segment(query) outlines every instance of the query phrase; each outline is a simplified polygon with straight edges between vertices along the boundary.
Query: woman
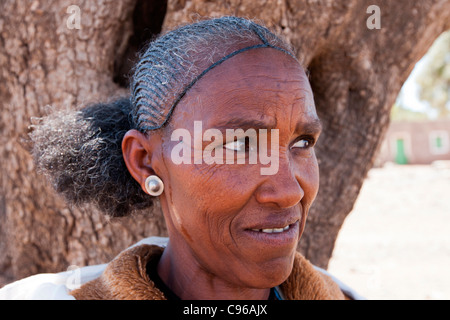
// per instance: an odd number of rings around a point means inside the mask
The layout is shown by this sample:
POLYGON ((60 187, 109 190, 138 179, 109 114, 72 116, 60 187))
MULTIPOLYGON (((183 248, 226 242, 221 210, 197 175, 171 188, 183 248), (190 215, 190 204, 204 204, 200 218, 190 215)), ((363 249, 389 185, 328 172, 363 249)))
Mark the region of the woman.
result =
POLYGON ((319 171, 313 148, 322 130, 315 109, 312 91, 303 68, 288 45, 264 27, 243 18, 225 17, 187 25, 161 36, 150 45, 137 62, 131 86, 131 99, 122 99, 110 104, 98 104, 72 114, 56 114, 35 128, 32 137, 35 143, 34 155, 38 166, 50 174, 57 190, 70 202, 77 204, 92 202, 110 216, 125 216, 134 210, 148 208, 155 199, 159 199, 168 230, 169 240, 166 246, 143 244, 124 251, 103 269, 101 275, 69 293, 77 299, 341 299, 346 297, 333 279, 316 269, 295 250, 305 226, 308 211, 316 196, 319 184, 319 171))

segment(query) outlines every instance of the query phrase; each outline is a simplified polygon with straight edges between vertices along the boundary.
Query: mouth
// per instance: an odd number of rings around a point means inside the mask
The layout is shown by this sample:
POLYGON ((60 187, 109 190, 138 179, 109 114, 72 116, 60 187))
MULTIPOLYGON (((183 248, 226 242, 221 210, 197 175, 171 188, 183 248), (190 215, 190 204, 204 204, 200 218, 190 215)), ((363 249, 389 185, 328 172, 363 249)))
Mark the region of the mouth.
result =
POLYGON ((290 227, 294 224, 288 224, 290 225, 282 226, 277 228, 273 228, 255 229, 249 229, 252 231, 256 232, 260 232, 269 234, 274 233, 281 233, 290 229, 290 227))
POLYGON ((292 223, 283 225, 263 226, 255 228, 246 229, 245 233, 247 236, 247 240, 253 243, 257 243, 266 247, 276 247, 280 248, 283 247, 290 248, 293 246, 295 247, 299 239, 299 229, 300 221, 298 220, 292 223))

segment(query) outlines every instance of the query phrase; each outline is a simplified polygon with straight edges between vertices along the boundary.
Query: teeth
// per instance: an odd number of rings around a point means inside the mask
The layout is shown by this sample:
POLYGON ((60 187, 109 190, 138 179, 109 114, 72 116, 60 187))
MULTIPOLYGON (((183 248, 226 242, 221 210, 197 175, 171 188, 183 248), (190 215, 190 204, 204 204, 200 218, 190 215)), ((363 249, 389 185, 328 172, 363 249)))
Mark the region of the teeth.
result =
POLYGON ((276 228, 260 229, 253 229, 251 230, 257 232, 272 233, 280 233, 289 229, 289 225, 285 226, 287 227, 280 228, 276 228))

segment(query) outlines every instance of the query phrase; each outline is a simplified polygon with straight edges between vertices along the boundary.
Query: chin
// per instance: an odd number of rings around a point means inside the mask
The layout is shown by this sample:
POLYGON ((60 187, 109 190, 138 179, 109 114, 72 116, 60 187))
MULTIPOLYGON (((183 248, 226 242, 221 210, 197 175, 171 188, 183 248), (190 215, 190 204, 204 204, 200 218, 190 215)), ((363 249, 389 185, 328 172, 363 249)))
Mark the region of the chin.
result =
POLYGON ((252 272, 252 282, 251 287, 258 288, 271 288, 279 285, 283 283, 290 275, 292 271, 295 253, 290 256, 287 256, 260 263, 252 272))

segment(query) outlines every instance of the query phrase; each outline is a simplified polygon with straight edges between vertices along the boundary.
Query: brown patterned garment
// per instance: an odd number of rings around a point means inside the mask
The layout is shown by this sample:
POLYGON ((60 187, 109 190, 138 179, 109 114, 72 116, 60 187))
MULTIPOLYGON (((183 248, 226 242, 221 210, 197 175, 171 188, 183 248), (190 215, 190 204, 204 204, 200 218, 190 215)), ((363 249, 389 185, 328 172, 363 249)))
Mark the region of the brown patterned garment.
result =
MULTIPOLYGON (((78 300, 166 300, 166 298, 161 290, 156 287, 154 283, 149 277, 147 273, 147 265, 153 263, 157 263, 162 255, 164 248, 153 245, 140 245, 129 249, 121 253, 112 261, 108 265, 100 277, 85 284, 70 293, 78 300)), ((301 254, 297 253, 295 259, 292 273, 284 283, 279 286, 285 299, 290 300, 328 300, 347 299, 339 287, 331 278, 315 269, 309 261, 304 258, 301 254)))

